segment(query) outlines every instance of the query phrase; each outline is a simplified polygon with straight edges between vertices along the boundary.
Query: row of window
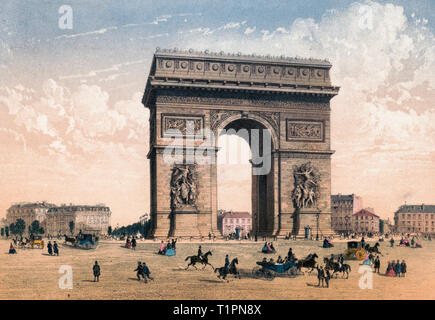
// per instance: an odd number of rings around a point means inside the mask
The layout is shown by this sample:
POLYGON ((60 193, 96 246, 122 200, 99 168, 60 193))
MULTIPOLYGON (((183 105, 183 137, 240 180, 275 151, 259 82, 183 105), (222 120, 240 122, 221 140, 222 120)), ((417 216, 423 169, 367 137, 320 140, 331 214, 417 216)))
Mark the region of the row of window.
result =
POLYGON ((411 217, 414 219, 422 220, 424 216, 426 220, 427 219, 435 219, 435 213, 427 214, 429 213, 423 214, 407 214, 403 213, 401 214, 397 214, 397 218, 400 219, 411 219, 411 217))

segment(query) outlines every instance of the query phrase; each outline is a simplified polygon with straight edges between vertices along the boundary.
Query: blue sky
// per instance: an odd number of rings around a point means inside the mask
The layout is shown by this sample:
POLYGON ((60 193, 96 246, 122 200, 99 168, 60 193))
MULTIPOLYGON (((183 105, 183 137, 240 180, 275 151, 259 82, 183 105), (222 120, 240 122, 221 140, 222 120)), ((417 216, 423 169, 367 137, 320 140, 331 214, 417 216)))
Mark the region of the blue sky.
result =
MULTIPOLYGON (((331 72, 333 84, 341 87, 340 94, 332 100, 332 149, 337 150, 332 159, 332 193, 356 193, 381 216, 390 217, 404 201, 418 203, 435 203, 435 125, 435 0, 380 1, 98 1, 36 1, 5 1, 0 12, 0 138, 0 217, 11 202, 44 200, 60 203, 105 203, 111 206, 116 221, 130 223, 149 210, 148 165, 145 156, 148 151, 148 112, 140 103, 155 47, 161 47, 294 56, 328 58, 333 66, 331 72), (59 9, 64 4, 73 8, 73 30, 63 30, 58 27, 59 9)), ((238 203, 220 203, 221 207, 228 209, 250 210, 249 165, 242 167, 226 167, 221 170, 222 200, 236 193, 240 194, 238 203)))

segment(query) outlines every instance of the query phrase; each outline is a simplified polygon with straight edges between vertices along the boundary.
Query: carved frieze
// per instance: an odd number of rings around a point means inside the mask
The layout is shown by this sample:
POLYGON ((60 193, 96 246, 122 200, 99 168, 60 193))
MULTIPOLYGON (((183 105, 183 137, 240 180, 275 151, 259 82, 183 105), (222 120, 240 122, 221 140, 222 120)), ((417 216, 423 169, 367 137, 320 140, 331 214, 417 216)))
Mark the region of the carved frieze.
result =
POLYGON ((192 137, 204 128, 204 120, 202 116, 181 115, 177 114, 161 114, 162 122, 162 131, 161 136, 164 137, 180 136, 187 137, 192 137))
POLYGON ((309 101, 295 101, 272 99, 265 99, 249 97, 245 98, 221 97, 195 96, 160 95, 158 95, 156 101, 158 103, 185 104, 219 105, 242 106, 271 107, 293 108, 297 109, 302 108, 306 109, 329 110, 329 103, 325 102, 309 101))
POLYGON ((286 119, 286 128, 287 132, 286 136, 288 141, 307 141, 320 142, 324 141, 324 121, 314 121, 296 120, 292 120, 286 119))

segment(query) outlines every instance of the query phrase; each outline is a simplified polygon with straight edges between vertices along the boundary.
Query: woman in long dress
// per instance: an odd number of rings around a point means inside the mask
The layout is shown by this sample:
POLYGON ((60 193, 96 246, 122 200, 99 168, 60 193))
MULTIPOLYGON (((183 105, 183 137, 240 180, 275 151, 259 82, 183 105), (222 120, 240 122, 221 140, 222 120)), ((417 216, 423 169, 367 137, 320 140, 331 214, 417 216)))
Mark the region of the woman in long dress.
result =
POLYGON ((393 267, 392 266, 391 262, 389 262, 388 265, 386 272, 386 276, 395 277, 396 275, 393 267))

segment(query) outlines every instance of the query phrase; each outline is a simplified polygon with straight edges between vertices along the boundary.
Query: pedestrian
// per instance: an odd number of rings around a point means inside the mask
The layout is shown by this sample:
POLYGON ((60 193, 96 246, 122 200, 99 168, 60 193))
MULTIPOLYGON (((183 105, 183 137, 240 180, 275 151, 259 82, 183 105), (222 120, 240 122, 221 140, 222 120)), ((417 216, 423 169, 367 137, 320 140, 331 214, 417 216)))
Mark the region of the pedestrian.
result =
POLYGON ((136 238, 133 236, 131 243, 132 249, 135 250, 136 246, 136 238))
POLYGON ((394 265, 394 270, 396 274, 397 277, 400 277, 401 271, 401 264, 399 260, 397 260, 395 266, 394 265))
POLYGON ((100 272, 101 270, 99 265, 97 260, 96 262, 95 260, 95 263, 93 267, 94 281, 95 282, 99 282, 100 272))
POLYGON ((380 271, 380 260, 379 256, 376 256, 374 263, 374 270, 376 274, 376 271, 379 275, 380 271))
POLYGON ((147 278, 151 280, 154 280, 152 279, 154 278, 150 277, 150 273, 151 273, 148 267, 144 261, 143 263, 143 273, 142 275, 144 279, 144 282, 147 283, 147 278))
POLYGON ((404 259, 403 261, 402 259, 401 268, 401 272, 403 275, 404 278, 407 271, 407 266, 404 259))
POLYGON ((393 237, 391 237, 390 242, 391 247, 395 246, 394 245, 394 241, 393 237))
POLYGON ((137 278, 139 282, 140 280, 141 275, 143 277, 144 277, 143 274, 143 267, 141 262, 139 260, 137 267, 134 271, 138 272, 137 273, 137 278))
POLYGON ((17 253, 15 249, 12 244, 12 241, 10 244, 9 254, 16 254, 17 253))
POLYGON ((325 278, 323 268, 322 266, 318 267, 317 268, 318 276, 317 274, 318 280, 318 285, 316 286, 320 287, 320 283, 322 283, 322 287, 324 287, 324 276, 325 278))
POLYGON ((330 273, 328 268, 325 268, 325 273, 326 271, 325 277, 326 287, 329 288, 329 281, 331 277, 330 273))
POLYGON ((53 246, 54 251, 54 255, 59 256, 59 251, 58 246, 55 240, 53 246))
POLYGON ((172 239, 172 241, 171 246, 174 251, 176 248, 176 241, 178 240, 172 239))
POLYGON ((53 252, 52 251, 52 245, 50 240, 47 245, 48 253, 50 256, 51 256, 53 252))
POLYGON ((209 239, 210 241, 211 239, 211 235, 210 231, 208 235, 209 239))

